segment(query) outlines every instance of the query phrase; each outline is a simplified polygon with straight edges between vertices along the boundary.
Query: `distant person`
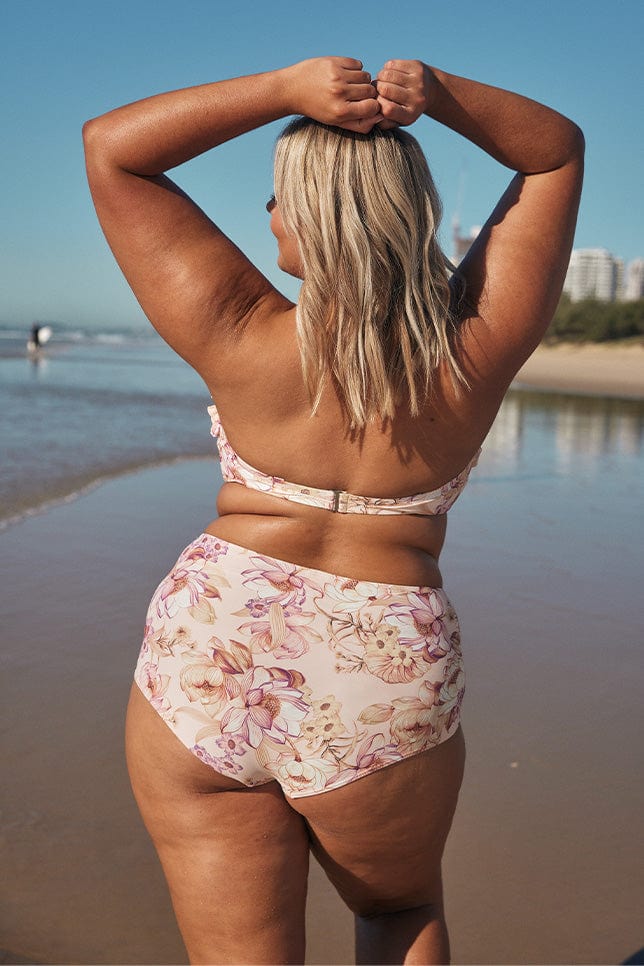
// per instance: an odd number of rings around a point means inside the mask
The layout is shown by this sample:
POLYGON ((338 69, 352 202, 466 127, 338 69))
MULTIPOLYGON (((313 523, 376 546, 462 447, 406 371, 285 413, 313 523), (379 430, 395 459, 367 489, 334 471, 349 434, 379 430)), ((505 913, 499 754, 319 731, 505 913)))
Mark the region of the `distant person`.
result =
MULTIPOLYGON (((362 963, 447 963, 450 957, 441 883, 441 859, 462 779, 466 749, 459 717, 465 681, 458 618, 444 589, 438 562, 445 536, 447 512, 461 492, 514 375, 543 337, 558 301, 568 263, 582 181, 583 139, 577 125, 537 102, 412 61, 388 61, 373 81, 357 59, 324 56, 275 71, 167 93, 122 107, 85 125, 88 178, 105 236, 144 310, 163 338, 200 373, 217 404, 209 408, 225 481, 217 499, 218 516, 187 546, 152 598, 128 713, 126 750, 134 793, 162 863, 191 963, 304 962, 304 910, 310 849, 356 917, 357 960, 362 963), (304 280, 297 306, 281 294, 164 172, 241 134, 296 113, 276 143, 274 195, 267 204, 281 269, 304 280), (422 150, 402 128, 424 116, 449 127, 517 173, 453 276, 436 240, 441 206, 422 150)), ((501 587, 498 607, 512 606, 501 587)))
POLYGON ((41 325, 38 323, 34 323, 31 328, 30 337, 27 343, 27 349, 34 352, 40 349, 48 342, 52 335, 52 328, 48 325, 41 325))

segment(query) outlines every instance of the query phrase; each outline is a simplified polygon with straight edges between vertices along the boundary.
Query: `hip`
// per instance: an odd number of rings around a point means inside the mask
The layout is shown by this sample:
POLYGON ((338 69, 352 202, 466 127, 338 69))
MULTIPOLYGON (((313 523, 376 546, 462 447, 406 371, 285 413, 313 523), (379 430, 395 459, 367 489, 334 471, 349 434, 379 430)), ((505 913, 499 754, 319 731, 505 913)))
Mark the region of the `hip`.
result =
POLYGON ((240 546, 205 532, 187 546, 152 596, 146 622, 145 636, 135 676, 138 684, 158 711, 194 753, 234 774, 235 754, 250 751, 262 760, 262 777, 293 767, 285 758, 285 748, 299 760, 315 760, 314 779, 328 788, 444 741, 457 729, 464 690, 464 674, 458 617, 443 588, 362 580, 297 564, 240 546))

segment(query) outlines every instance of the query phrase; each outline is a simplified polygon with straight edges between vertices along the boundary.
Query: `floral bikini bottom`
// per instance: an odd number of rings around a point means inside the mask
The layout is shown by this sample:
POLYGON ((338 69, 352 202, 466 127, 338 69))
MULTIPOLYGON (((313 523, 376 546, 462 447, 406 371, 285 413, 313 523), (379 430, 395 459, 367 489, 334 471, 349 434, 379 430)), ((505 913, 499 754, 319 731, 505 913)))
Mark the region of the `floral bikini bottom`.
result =
POLYGON ((252 787, 276 779, 287 796, 294 798, 331 790, 445 741, 457 730, 464 691, 464 674, 457 615, 443 589, 370 582, 339 576, 269 557, 203 533, 183 551, 174 567, 154 593, 147 616, 144 639, 134 677, 139 689, 185 746, 214 770, 252 787))

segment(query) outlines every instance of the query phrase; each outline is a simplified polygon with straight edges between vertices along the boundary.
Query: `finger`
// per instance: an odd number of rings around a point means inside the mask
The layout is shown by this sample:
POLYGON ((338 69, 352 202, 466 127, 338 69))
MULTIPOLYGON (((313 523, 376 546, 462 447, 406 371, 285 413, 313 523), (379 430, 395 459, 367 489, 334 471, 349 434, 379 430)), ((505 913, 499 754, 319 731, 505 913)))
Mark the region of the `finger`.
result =
POLYGON ((411 123, 415 120, 415 116, 411 110, 404 105, 401 105, 383 98, 378 98, 379 109, 384 119, 388 121, 394 121, 398 124, 407 125, 411 123))
POLYGON ((338 125, 343 129, 358 133, 367 134, 377 125, 384 120, 379 113, 372 118, 348 122, 338 125))
POLYGON ((373 81, 370 73, 365 71, 359 70, 344 69, 344 74, 343 79, 348 83, 369 84, 373 81))
POLYGON ((406 74, 412 74, 417 72, 418 68, 418 62, 409 60, 391 59, 384 64, 384 69, 398 70, 399 71, 406 74))
POLYGON ((376 82, 387 82, 396 84, 403 87, 408 87, 413 79, 411 75, 398 70, 388 69, 383 69, 378 74, 376 78, 376 82))
POLYGON ((377 82, 377 88, 378 96, 399 104, 407 104, 410 100, 411 96, 411 92, 398 85, 389 83, 377 82))
POLYGON ((372 99, 377 98, 377 90, 370 84, 350 84, 346 86, 345 97, 347 101, 354 101, 372 99))
POLYGON ((380 106, 377 97, 358 101, 347 101, 342 112, 341 125, 351 121, 368 119, 371 120, 380 114, 380 106))
POLYGON ((337 61, 340 67, 352 70, 362 71, 363 67, 362 61, 353 58, 343 57, 332 58, 337 61))

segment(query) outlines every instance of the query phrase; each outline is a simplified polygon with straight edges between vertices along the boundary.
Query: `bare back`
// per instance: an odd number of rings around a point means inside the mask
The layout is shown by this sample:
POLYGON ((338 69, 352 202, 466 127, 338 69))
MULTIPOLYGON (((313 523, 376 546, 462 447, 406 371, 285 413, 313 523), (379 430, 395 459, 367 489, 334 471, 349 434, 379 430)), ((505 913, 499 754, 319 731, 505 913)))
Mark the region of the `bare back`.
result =
MULTIPOLYGON (((558 302, 572 244, 583 171, 583 139, 578 128, 558 113, 525 97, 449 74, 416 61, 388 61, 373 84, 359 62, 341 58, 318 58, 282 70, 164 94, 125 107, 88 123, 85 130, 88 176, 99 219, 115 256, 146 314, 165 340, 200 373, 216 401, 229 438, 243 459, 261 470, 306 485, 372 496, 398 497, 439 487, 462 470, 485 438, 514 375, 542 338, 558 302), (165 171, 229 139, 296 112, 327 124, 367 133, 373 125, 411 124, 423 113, 473 142, 516 173, 459 269, 467 288, 456 355, 470 386, 458 399, 445 372, 436 372, 434 395, 416 420, 401 408, 390 425, 368 425, 358 437, 349 433, 336 392, 329 384, 318 415, 311 419, 295 334, 295 308, 191 200, 165 176, 165 171)), ((446 515, 392 517, 333 514, 228 483, 221 490, 209 532, 235 543, 296 563, 354 577, 411 584, 442 585, 438 560, 445 536, 446 515)), ((292 238, 283 240, 278 264, 297 261, 292 238)))
MULTIPOLYGON (((377 497, 397 497, 434 490, 455 477, 471 459, 488 433, 508 386, 501 379, 496 387, 489 381, 457 396, 446 373, 437 374, 431 398, 418 418, 412 418, 402 405, 393 422, 376 421, 359 432, 351 432, 333 385, 328 385, 318 412, 314 417, 303 384, 295 331, 295 307, 290 307, 255 328, 249 326, 233 348, 229 348, 211 377, 205 377, 234 448, 248 463, 264 472, 317 488, 342 490, 377 497)), ((221 489, 217 506, 219 517, 210 524, 207 531, 238 544, 313 567, 373 580, 442 586, 438 563, 446 531, 446 516, 368 517, 328 513, 229 483, 221 489)))

